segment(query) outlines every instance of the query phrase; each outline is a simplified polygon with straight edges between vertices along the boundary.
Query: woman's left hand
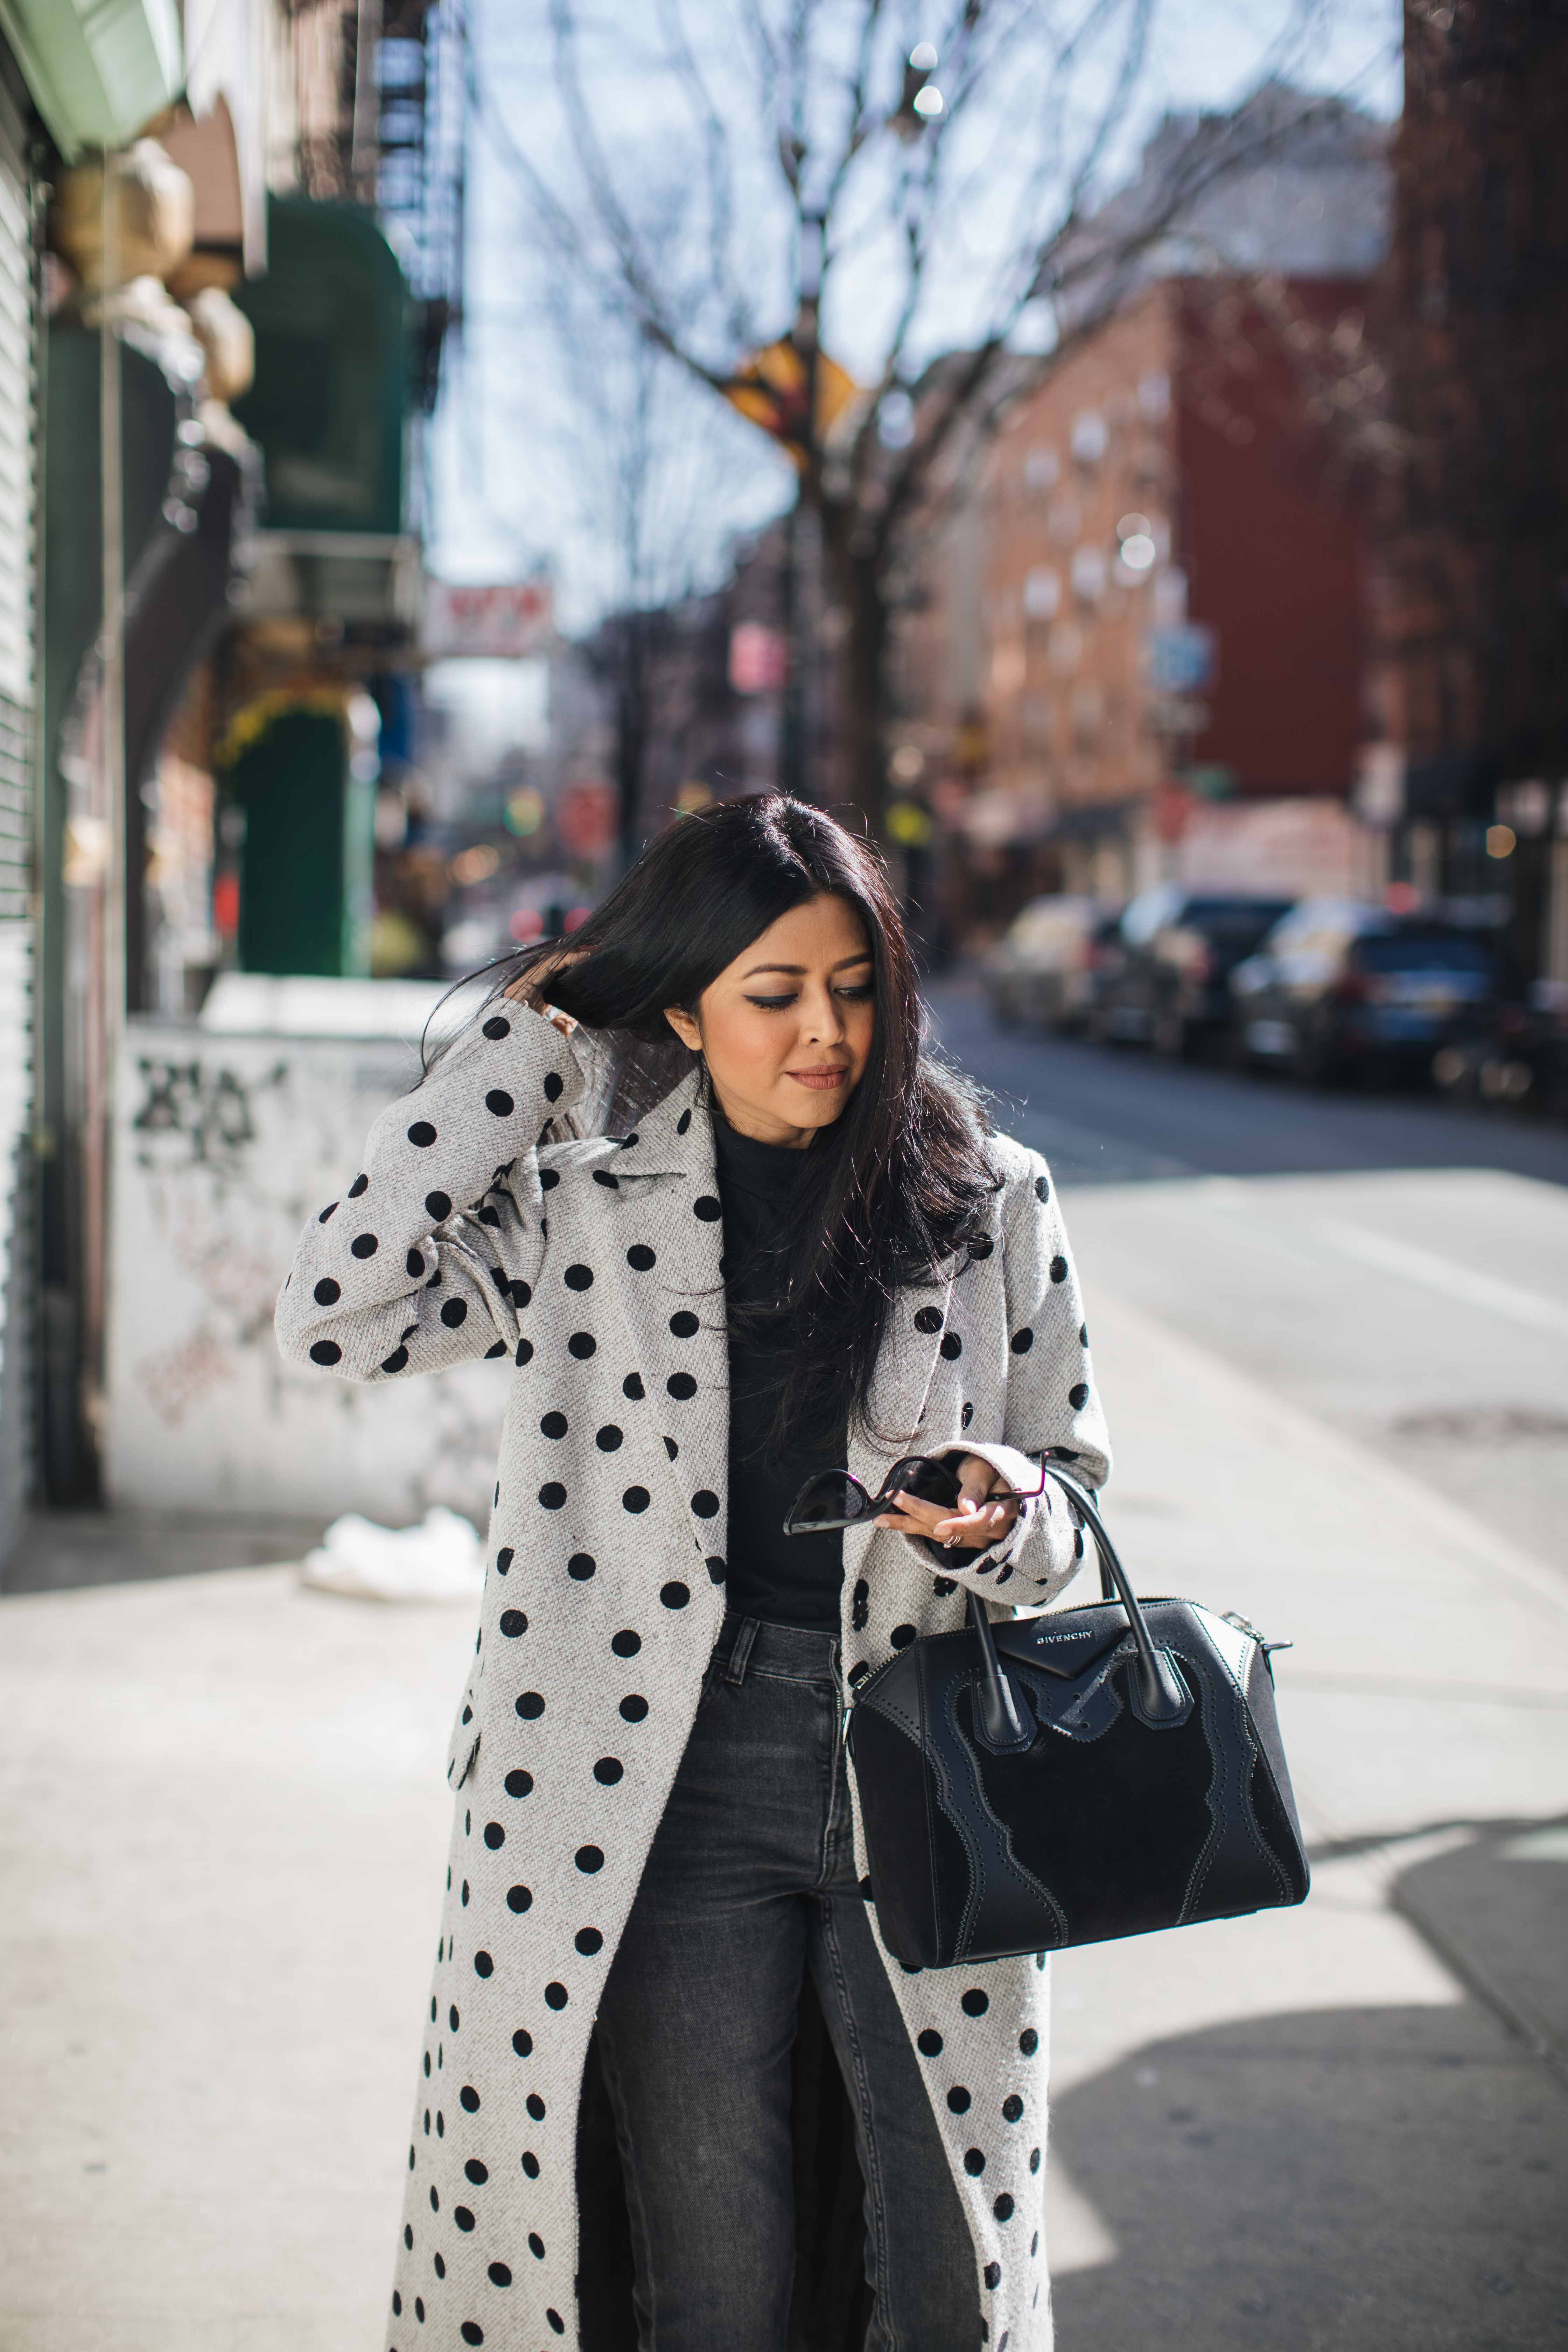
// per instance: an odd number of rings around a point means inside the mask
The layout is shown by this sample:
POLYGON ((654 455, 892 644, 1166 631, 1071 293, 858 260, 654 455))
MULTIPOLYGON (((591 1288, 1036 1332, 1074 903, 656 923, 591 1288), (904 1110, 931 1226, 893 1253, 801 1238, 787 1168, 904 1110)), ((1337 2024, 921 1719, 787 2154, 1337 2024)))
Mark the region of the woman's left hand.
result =
POLYGON ((896 1497, 899 1508, 878 1516, 875 1525, 909 1535, 923 1537, 951 1548, 986 1549, 999 1540, 1009 1529, 1019 1507, 1017 1498, 1009 1495, 1007 1500, 989 1500, 993 1494, 1006 1491, 1006 1482, 983 1457, 964 1455, 959 1468, 961 1492, 956 1507, 930 1503, 901 1490, 896 1497))

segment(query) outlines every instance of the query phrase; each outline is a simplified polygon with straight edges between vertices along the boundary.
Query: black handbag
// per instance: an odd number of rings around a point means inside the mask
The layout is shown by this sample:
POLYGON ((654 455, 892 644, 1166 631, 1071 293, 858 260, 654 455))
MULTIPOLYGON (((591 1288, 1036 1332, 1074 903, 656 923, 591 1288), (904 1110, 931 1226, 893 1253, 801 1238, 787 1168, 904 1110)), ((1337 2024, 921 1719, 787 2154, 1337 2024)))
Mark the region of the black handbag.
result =
POLYGON ((877 1916, 886 1947, 909 1968, 940 1967, 1056 1949, 1302 1902, 1310 1877, 1277 1721, 1268 1643, 1243 1619, 1182 1600, 1138 1601, 1088 1490, 1053 1464, 1047 1467, 1099 1547, 1102 1601, 994 1625, 973 1592, 967 1630, 915 1640, 862 1683, 852 1700, 848 1731, 877 1916))

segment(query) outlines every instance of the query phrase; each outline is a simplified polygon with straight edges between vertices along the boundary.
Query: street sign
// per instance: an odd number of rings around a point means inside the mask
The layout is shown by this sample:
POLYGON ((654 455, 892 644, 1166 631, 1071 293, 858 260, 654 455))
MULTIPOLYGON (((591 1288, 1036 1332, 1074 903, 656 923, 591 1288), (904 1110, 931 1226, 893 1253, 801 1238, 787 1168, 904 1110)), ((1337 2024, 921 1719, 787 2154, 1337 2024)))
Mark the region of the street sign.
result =
POLYGON ((520 658, 540 652, 549 637, 552 624, 552 595, 549 581, 536 579, 515 583, 485 584, 447 583, 426 578, 424 588, 420 638, 422 649, 429 658, 467 657, 520 658))

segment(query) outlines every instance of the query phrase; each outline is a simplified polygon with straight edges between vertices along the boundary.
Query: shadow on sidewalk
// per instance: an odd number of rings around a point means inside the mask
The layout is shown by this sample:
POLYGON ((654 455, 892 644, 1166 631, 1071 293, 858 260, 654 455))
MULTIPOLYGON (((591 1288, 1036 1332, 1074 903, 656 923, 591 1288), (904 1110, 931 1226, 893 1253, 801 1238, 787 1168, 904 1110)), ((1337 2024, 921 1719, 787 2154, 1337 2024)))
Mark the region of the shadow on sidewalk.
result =
POLYGON ((1324 2010, 1245 2021, 1148 2046, 1062 2096, 1053 2111, 1053 2153, 1113 2239, 1115 2260, 1059 2277, 1055 2293, 1059 2352, 1527 2352, 1568 2347, 1568 2242, 1562 2228, 1568 2168, 1568 2097, 1562 2074, 1568 1882, 1568 1820, 1482 1823, 1471 1842, 1413 1865, 1393 1887, 1391 1899, 1479 2000, 1447 2007, 1324 2010))
POLYGON ((320 1540, 326 1520, 316 1517, 121 1511, 38 1512, 30 1516, 9 1556, 0 1565, 0 1597, 144 1580, 298 1560, 320 1540))

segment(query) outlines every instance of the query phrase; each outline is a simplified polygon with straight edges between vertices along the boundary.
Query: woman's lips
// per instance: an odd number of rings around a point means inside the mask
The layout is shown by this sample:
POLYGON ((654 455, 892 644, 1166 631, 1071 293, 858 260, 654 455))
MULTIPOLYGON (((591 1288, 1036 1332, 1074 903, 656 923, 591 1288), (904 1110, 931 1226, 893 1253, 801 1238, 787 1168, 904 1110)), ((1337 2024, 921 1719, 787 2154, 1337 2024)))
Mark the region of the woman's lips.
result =
POLYGON ((846 1068, 821 1067, 789 1071, 785 1073, 797 1082, 813 1088, 825 1090, 839 1086, 847 1078, 848 1072, 846 1068))

